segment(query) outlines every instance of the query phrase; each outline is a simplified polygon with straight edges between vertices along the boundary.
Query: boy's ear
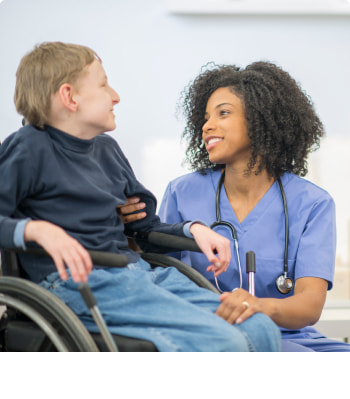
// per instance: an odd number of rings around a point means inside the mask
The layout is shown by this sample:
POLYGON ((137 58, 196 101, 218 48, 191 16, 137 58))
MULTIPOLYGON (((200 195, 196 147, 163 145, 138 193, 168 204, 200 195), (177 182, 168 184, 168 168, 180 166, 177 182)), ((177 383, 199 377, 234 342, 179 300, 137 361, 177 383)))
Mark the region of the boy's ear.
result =
POLYGON ((78 104, 76 100, 75 99, 74 92, 74 88, 71 84, 65 83, 63 84, 62 84, 59 90, 59 95, 63 105, 71 111, 74 112, 77 110, 78 104))

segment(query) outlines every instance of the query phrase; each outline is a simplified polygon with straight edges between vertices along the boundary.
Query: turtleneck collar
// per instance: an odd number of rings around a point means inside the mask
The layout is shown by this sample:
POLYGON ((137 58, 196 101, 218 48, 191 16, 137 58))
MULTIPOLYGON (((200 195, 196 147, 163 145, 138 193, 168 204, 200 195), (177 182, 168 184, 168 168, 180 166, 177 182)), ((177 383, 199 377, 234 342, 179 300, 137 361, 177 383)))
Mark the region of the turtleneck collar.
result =
POLYGON ((76 152, 88 152, 92 149, 95 139, 95 138, 89 140, 81 139, 51 126, 45 125, 45 129, 48 133, 53 141, 57 143, 66 149, 76 152))

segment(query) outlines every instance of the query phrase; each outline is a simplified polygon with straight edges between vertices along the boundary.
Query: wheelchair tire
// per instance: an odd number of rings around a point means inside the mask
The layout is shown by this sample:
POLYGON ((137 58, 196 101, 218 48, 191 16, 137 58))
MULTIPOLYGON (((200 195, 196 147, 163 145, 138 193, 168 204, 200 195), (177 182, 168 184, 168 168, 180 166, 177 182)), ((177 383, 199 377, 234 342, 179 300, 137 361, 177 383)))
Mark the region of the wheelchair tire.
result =
POLYGON ((199 286, 207 289, 211 291, 219 294, 219 291, 201 274, 199 272, 183 262, 177 259, 163 254, 151 253, 140 253, 141 257, 153 267, 159 266, 164 267, 169 267, 173 266, 199 286))
MULTIPOLYGON (((58 298, 43 288, 38 285, 26 280, 14 277, 0 277, 0 294, 4 294, 4 300, 11 297, 14 301, 8 300, 11 304, 9 306, 14 308, 21 313, 21 303, 33 309, 33 318, 30 311, 23 313, 42 329, 39 323, 36 323, 37 318, 37 314, 47 321, 57 333, 62 342, 62 346, 66 348, 66 350, 74 352, 81 352, 98 351, 96 344, 89 333, 76 315, 58 298)), ((56 345, 52 342, 60 352, 61 345, 56 345)))

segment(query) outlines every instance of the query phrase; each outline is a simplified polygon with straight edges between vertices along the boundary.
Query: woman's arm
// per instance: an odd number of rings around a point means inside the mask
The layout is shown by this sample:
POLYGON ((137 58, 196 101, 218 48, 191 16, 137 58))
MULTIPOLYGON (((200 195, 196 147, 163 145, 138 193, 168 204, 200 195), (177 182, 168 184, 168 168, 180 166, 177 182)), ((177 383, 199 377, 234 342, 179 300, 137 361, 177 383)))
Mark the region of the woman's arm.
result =
POLYGON ((220 298, 222 302, 216 313, 230 323, 241 323, 255 313, 260 312, 269 316, 275 323, 281 327, 289 329, 296 329, 315 324, 318 320, 320 316, 325 302, 328 285, 328 281, 320 278, 310 277, 304 277, 296 280, 295 284, 294 295, 289 297, 280 299, 270 298, 258 298, 251 295, 243 289, 236 290, 232 293, 223 293, 220 298))

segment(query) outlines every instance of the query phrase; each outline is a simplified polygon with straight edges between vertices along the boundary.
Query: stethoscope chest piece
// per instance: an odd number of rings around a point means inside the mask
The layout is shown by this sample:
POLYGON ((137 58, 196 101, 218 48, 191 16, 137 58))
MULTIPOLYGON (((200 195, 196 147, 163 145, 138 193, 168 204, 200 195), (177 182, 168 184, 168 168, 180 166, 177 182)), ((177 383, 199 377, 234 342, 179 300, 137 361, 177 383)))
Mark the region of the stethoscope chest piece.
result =
POLYGON ((293 280, 285 275, 283 274, 281 274, 276 280, 276 287, 280 293, 284 294, 288 294, 293 289, 294 285, 293 280))

